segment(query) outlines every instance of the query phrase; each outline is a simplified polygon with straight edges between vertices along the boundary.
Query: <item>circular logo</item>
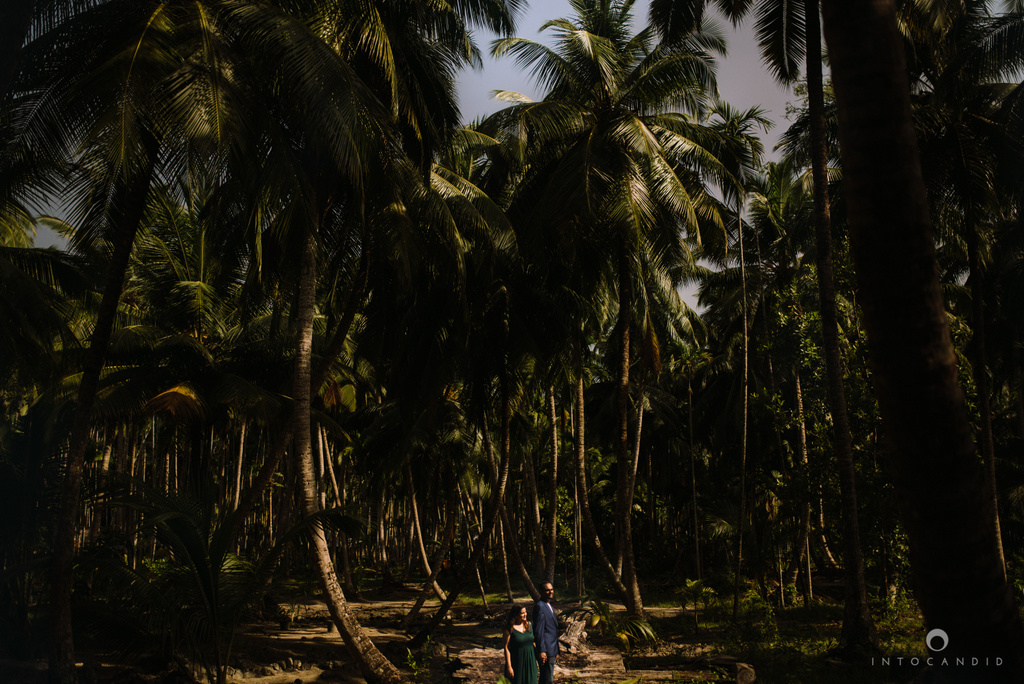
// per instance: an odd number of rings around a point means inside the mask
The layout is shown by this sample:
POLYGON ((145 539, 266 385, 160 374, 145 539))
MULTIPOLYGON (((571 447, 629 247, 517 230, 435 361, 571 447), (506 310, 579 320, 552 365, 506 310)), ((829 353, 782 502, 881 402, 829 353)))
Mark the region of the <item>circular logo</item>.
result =
POLYGON ((949 640, 947 633, 941 629, 933 629, 927 633, 925 641, 927 648, 934 652, 941 652, 948 646, 949 640), (937 646, 935 642, 940 642, 937 646))

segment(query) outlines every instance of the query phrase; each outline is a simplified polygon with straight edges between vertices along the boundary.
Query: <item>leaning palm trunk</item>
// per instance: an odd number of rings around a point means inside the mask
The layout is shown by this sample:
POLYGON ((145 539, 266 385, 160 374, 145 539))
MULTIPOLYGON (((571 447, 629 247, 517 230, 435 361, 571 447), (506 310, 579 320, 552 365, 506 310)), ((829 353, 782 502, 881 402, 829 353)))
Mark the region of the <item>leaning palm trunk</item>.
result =
POLYGON ((852 248, 868 340, 873 382, 893 463, 897 497, 908 536, 915 589, 927 629, 943 629, 948 637, 944 659, 976 658, 990 667, 970 668, 973 681, 1024 682, 1024 630, 1011 586, 1004 579, 993 522, 993 500, 987 495, 984 468, 977 458, 943 300, 928 204, 912 122, 902 43, 892 2, 857 0, 824 0, 824 17, 839 115, 839 126, 852 248))
POLYGON ((433 560, 432 570, 413 606, 404 618, 401 625, 403 630, 407 630, 415 619, 424 603, 433 591, 444 560, 454 539, 456 528, 456 523, 458 508, 458 495, 454 489, 449 492, 444 531, 442 535, 442 539, 433 560))
POLYGON ((127 184, 119 187, 119 203, 115 203, 114 227, 117 233, 101 301, 81 375, 58 509, 54 523, 53 554, 51 568, 52 614, 51 649, 49 664, 50 681, 55 684, 74 684, 77 680, 71 617, 74 545, 77 515, 93 409, 106 354, 134 242, 145 208, 148 191, 156 163, 157 141, 152 135, 145 134, 147 159, 142 173, 127 184))
MULTIPOLYGON (((418 509, 417 501, 411 466, 407 463, 405 469, 409 494, 411 514, 417 546, 425 573, 429 578, 435 574, 432 571, 425 547, 418 509)), ((431 583, 432 588, 438 599, 443 601, 445 598, 445 594, 435 580, 431 583)))
MULTIPOLYGON (((297 337, 293 392, 295 420, 294 452, 301 482, 302 513, 308 518, 319 512, 319 499, 314 467, 311 438, 311 369, 316 273, 316 243, 313 235, 308 235, 303 252, 299 287, 297 337)), ((408 680, 380 652, 366 635, 351 613, 339 583, 322 526, 316 526, 311 533, 316 562, 329 611, 351 655, 365 678, 372 682, 404 682, 408 680)))
POLYGON ((843 534, 843 557, 845 584, 845 604, 841 640, 843 647, 854 650, 877 649, 878 639, 868 606, 862 553, 860 543, 852 443, 842 377, 832 254, 822 76, 820 21, 817 2, 811 2, 807 11, 805 29, 808 97, 810 120, 814 210, 816 234, 816 259, 821 323, 823 332, 829 406, 832 417, 835 447, 838 464, 843 534))

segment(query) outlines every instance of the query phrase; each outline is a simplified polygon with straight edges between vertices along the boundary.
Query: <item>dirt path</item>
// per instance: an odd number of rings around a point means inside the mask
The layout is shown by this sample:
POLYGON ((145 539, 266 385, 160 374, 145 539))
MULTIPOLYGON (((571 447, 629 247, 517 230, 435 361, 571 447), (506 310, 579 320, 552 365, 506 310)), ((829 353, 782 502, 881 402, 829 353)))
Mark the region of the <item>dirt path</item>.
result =
MULTIPOLYGON (((491 603, 487 609, 472 605, 455 605, 423 651, 413 655, 406 646, 411 635, 398 628, 416 597, 415 591, 392 591, 385 595, 366 594, 366 600, 349 603, 352 611, 375 644, 388 658, 416 674, 417 682, 453 681, 448 678, 454 670, 465 684, 494 684, 502 669, 500 634, 510 603, 491 603)), ((365 684, 329 617, 326 605, 320 599, 277 600, 281 619, 247 624, 238 629, 233 647, 228 674, 228 684, 299 684, 322 683, 365 684)), ((565 651, 557 661, 556 681, 593 684, 620 681, 642 673, 625 670, 621 655, 615 647, 586 647, 580 652, 565 651)), ((99 684, 185 684, 187 678, 166 669, 158 674, 150 674, 138 667, 114 666, 108 657, 84 654, 83 680, 99 684)), ((644 681, 708 681, 698 666, 688 675, 681 663, 686 659, 699 660, 703 653, 686 645, 664 643, 661 653, 679 667, 643 672, 644 681)), ((45 684, 46 678, 45 663, 0 662, 0 680, 6 684, 45 684)), ((682 615, 680 608, 652 608, 648 611, 654 619, 669 619, 682 615)), ((423 607, 418 625, 424 625, 439 605, 434 600, 423 607)), ((516 597, 519 604, 530 605, 531 599, 525 594, 516 597)), ((556 604, 561 613, 579 606, 556 604)), ((613 611, 623 607, 611 604, 613 611)))

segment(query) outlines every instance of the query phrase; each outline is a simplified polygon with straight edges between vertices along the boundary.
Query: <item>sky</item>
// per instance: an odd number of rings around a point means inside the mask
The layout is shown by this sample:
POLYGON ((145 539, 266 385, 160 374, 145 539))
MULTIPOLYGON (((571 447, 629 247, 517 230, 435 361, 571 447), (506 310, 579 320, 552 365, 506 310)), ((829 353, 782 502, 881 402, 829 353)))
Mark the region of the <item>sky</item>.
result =
MULTIPOLYGON (((767 158, 777 160, 780 156, 771 150, 788 124, 785 118, 786 104, 796 100, 789 88, 779 85, 763 65, 754 35, 753 18, 749 18, 737 27, 718 15, 717 20, 727 38, 727 56, 718 60, 717 74, 720 98, 741 111, 758 105, 776 125, 762 137, 767 158)), ((512 58, 492 59, 489 53, 493 35, 478 31, 475 37, 484 57, 483 70, 463 72, 458 87, 463 122, 467 123, 501 109, 506 103, 496 101, 490 96, 493 90, 509 90, 523 93, 536 100, 543 96, 526 73, 518 71, 512 58)), ((540 27, 548 20, 572 16, 569 0, 532 0, 518 23, 518 36, 550 45, 552 31, 539 32, 540 27)), ((636 17, 635 30, 647 22, 647 1, 638 0, 634 9, 636 17)), ((699 310, 695 287, 685 286, 679 290, 685 302, 692 308, 699 310)))
MULTIPOLYGON (((795 99, 787 88, 778 85, 762 65, 760 55, 754 39, 751 18, 735 29, 727 20, 719 20, 728 40, 728 55, 718 63, 719 92, 723 100, 740 109, 760 105, 777 125, 763 137, 768 158, 778 158, 770 152, 787 123, 784 118, 787 102, 795 99)), ((505 104, 492 99, 491 92, 495 90, 510 90, 524 93, 536 99, 543 95, 534 86, 527 74, 516 69, 512 58, 493 59, 489 56, 490 44, 495 36, 479 29, 474 36, 483 55, 484 67, 478 71, 465 71, 459 79, 458 92, 463 121, 467 123, 500 109, 505 104)), ((546 43, 551 40, 551 32, 539 33, 540 26, 547 20, 571 16, 569 0, 532 0, 519 20, 518 36, 546 43)), ((36 238, 36 246, 62 245, 64 241, 42 227, 36 238)), ((647 0, 638 0, 634 9, 638 26, 646 22, 647 0)))
MULTIPOLYGON (((753 33, 753 19, 749 18, 736 29, 725 19, 718 20, 728 40, 728 55, 718 61, 718 82, 721 99, 739 109, 760 105, 776 123, 775 128, 764 137, 766 153, 772 158, 771 149, 786 126, 785 116, 786 104, 796 99, 787 87, 779 86, 763 66, 753 33)), ((482 71, 465 71, 459 80, 460 105, 465 123, 498 110, 505 104, 493 100, 490 93, 495 90, 509 90, 521 92, 535 99, 542 97, 527 74, 517 70, 511 57, 494 60, 489 55, 493 34, 477 30, 475 37, 485 59, 482 71)), ((539 32, 540 26, 548 20, 572 16, 569 0, 532 0, 518 23, 518 36, 550 45, 552 31, 539 32)), ((637 19, 635 29, 647 21, 647 2, 639 0, 633 9, 637 19)))

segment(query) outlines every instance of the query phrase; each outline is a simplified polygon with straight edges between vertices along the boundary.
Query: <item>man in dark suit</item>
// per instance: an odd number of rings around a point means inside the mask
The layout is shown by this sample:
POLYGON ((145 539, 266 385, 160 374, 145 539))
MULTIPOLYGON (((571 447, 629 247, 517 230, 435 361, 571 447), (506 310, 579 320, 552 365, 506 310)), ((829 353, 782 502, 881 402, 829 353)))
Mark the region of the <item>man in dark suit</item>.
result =
POLYGON ((553 684, 554 662, 559 651, 557 618, 551 605, 554 595, 554 589, 552 583, 544 583, 541 587, 541 599, 535 603, 532 617, 537 653, 539 676, 538 684, 553 684))

